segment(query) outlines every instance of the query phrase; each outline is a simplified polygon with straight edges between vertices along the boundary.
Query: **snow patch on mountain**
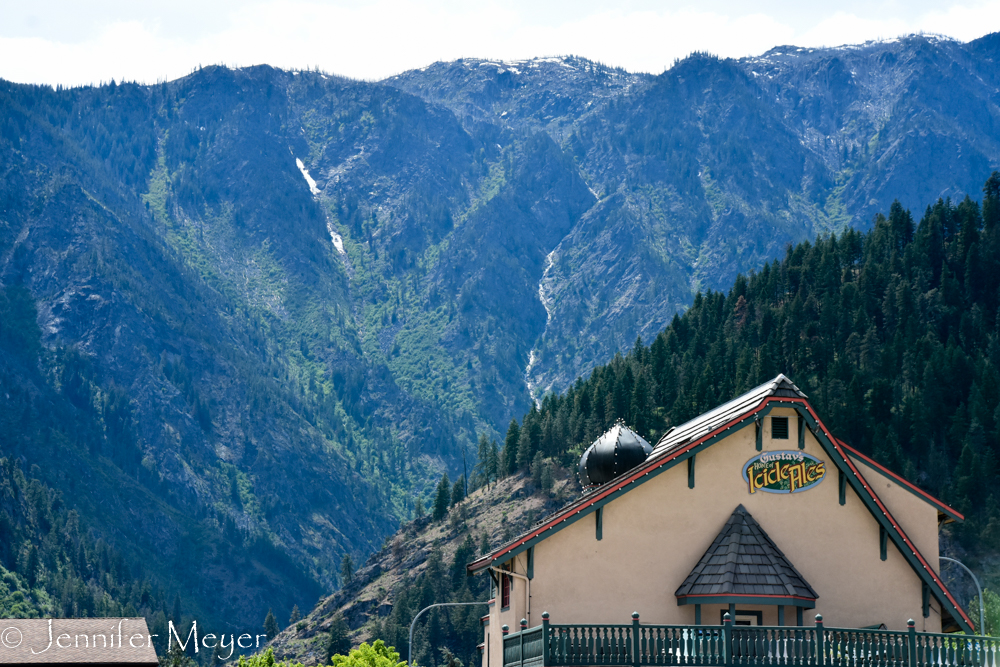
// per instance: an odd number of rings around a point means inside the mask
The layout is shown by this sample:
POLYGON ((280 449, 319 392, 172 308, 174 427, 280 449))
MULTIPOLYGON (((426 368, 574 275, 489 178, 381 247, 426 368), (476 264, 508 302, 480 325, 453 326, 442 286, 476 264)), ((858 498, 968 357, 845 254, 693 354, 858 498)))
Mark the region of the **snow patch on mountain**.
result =
MULTIPOLYGON (((345 263, 348 269, 349 276, 353 276, 353 271, 341 236, 337 231, 332 221, 327 216, 327 229, 333 245, 345 263)), ((310 175, 301 159, 295 157, 296 165, 306 181, 313 196, 318 197, 321 193, 316 182, 310 175)))
POLYGON ((320 191, 315 180, 310 175, 301 159, 296 158, 296 164, 308 184, 310 191, 314 196, 320 194, 320 191))

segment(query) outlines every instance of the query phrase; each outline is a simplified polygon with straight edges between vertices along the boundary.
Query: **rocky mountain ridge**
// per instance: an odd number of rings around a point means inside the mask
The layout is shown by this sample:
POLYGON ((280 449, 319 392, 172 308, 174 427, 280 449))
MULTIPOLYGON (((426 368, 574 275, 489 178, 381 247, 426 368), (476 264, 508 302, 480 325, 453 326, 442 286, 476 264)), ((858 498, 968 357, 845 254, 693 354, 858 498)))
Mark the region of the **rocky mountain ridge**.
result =
POLYGON ((42 465, 48 426, 58 427, 67 456, 103 469, 83 519, 94 533, 127 545, 192 611, 212 613, 198 602, 222 587, 226 603, 217 612, 238 624, 255 623, 269 605, 281 616, 339 585, 338 563, 345 553, 360 558, 378 547, 445 470, 457 478, 479 433, 499 434, 546 390, 558 391, 620 351, 662 329, 699 289, 727 287, 738 272, 756 269, 790 243, 850 226, 863 227, 895 198, 912 207, 943 197, 976 196, 984 179, 1000 162, 999 34, 966 43, 919 36, 850 49, 778 50, 737 62, 694 53, 658 76, 630 73, 571 56, 509 63, 468 59, 429 66, 382 82, 357 82, 316 71, 207 67, 176 81, 149 86, 121 83, 68 90, 0 83, 0 287, 24 286, 33 297, 41 333, 39 353, 28 363, 8 344, 1 406, 12 419, 1 453, 40 466, 43 482, 70 495, 66 469, 42 465), (102 514, 99 501, 130 488, 133 479, 160 520, 126 539, 122 513, 102 514), (209 564, 181 577, 161 557, 186 543, 209 564), (269 555, 238 577, 230 553, 256 549, 269 555), (40 414, 61 414, 57 424, 41 424, 40 414))

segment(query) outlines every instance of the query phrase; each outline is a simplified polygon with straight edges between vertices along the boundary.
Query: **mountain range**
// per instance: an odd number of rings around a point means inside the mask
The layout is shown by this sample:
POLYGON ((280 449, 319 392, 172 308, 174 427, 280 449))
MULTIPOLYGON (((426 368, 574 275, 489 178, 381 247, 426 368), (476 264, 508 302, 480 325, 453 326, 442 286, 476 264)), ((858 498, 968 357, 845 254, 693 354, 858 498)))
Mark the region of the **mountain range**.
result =
MULTIPOLYGON (((656 76, 631 73, 574 56, 509 62, 467 59, 436 64, 379 82, 354 81, 318 71, 206 67, 176 81, 147 85, 119 82, 67 90, 0 82, 0 279, 11 314, 0 330, 0 456, 16 461, 79 512, 84 524, 164 590, 156 599, 182 598, 185 614, 256 626, 269 606, 281 616, 339 585, 340 558, 374 552, 446 470, 454 479, 472 465, 477 434, 498 435, 547 391, 559 392, 642 337, 649 340, 703 290, 729 288, 738 273, 755 270, 798 241, 869 224, 896 199, 911 208, 942 198, 978 197, 983 181, 1000 163, 1000 33, 965 43, 926 34, 832 49, 775 48, 760 56, 733 61, 695 53, 656 76)), ((28 546, 1 566, 14 572, 27 561, 28 546)))

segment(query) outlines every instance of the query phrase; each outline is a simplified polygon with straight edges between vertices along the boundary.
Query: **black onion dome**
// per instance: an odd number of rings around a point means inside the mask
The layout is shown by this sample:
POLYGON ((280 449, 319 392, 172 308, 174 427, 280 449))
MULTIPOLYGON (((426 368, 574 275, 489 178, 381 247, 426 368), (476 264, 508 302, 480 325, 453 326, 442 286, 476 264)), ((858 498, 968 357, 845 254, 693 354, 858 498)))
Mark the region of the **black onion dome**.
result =
POLYGON ((644 439, 626 426, 619 420, 613 427, 599 438, 585 451, 580 460, 579 471, 581 483, 586 487, 604 484, 642 463, 652 451, 652 446, 644 439))

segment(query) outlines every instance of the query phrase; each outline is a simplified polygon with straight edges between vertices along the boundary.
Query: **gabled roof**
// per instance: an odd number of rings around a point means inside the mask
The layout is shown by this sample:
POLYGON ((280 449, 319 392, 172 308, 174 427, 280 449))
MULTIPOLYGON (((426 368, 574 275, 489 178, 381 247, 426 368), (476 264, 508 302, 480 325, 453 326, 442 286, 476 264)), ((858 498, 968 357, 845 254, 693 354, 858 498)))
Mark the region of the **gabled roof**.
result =
POLYGON ((917 575, 963 631, 973 633, 973 623, 938 575, 909 538, 856 466, 847 451, 823 424, 803 393, 782 374, 772 380, 666 433, 645 462, 610 482, 568 504, 511 541, 467 565, 468 573, 476 573, 492 565, 506 561, 634 488, 690 458, 702 450, 763 418, 775 407, 790 407, 796 410, 873 517, 886 532, 917 575))
POLYGON ((869 457, 838 439, 838 443, 845 449, 852 458, 857 460, 901 486, 914 495, 936 508, 939 514, 939 522, 965 521, 964 515, 937 498, 923 490, 899 475, 879 464, 869 457))
POLYGON ((818 595, 756 521, 741 504, 737 507, 714 541, 676 592, 679 605, 687 604, 745 602, 752 598, 766 598, 758 601, 767 604, 780 604, 813 608, 818 595))
POLYGON ((735 416, 744 414, 748 411, 760 405, 768 397, 807 398, 786 376, 780 373, 777 377, 689 421, 667 431, 656 444, 649 458, 661 456, 700 438, 732 420, 735 416))

